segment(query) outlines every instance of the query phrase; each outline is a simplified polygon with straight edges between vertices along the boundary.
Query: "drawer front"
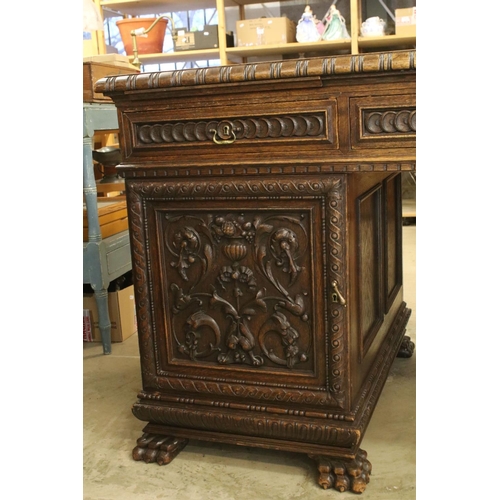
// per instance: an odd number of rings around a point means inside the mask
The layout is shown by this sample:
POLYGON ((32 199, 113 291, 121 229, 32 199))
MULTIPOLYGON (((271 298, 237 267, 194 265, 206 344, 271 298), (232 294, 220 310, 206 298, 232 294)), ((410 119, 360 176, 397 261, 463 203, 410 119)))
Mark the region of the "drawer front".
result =
POLYGON ((260 144, 270 140, 295 143, 313 139, 332 142, 332 138, 328 132, 328 125, 329 119, 327 110, 305 113, 293 113, 285 115, 276 115, 245 117, 236 117, 224 119, 213 119, 182 121, 169 121, 154 123, 136 124, 135 146, 139 148, 148 147, 158 144, 168 147, 172 145, 181 146, 204 145, 214 143, 232 143, 237 141, 243 144, 249 141, 253 144, 260 144))
POLYGON ((158 158, 171 152, 177 154, 218 154, 219 149, 226 153, 233 151, 246 151, 271 148, 275 151, 281 147, 285 149, 296 147, 303 150, 310 146, 312 152, 315 146, 325 146, 330 150, 339 148, 337 100, 300 102, 273 107, 263 113, 261 105, 222 107, 203 105, 194 110, 177 109, 173 111, 154 111, 136 113, 128 112, 124 116, 130 138, 128 155, 152 155, 158 158), (221 146, 232 146, 223 150, 221 146))
POLYGON ((414 148, 416 143, 416 95, 398 95, 370 97, 354 97, 350 99, 351 133, 351 150, 393 148, 414 148))

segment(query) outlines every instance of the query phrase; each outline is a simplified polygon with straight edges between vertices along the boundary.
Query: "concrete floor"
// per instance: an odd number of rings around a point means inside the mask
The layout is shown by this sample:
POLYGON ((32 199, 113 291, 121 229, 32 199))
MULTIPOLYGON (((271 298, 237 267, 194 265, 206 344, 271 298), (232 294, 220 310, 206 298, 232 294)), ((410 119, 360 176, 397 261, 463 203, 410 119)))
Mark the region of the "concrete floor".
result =
MULTIPOLYGON (((84 500, 149 500, 159 499, 180 500, 296 500, 332 498, 356 498, 355 494, 321 489, 317 483, 317 471, 313 461, 304 455, 243 447, 193 441, 167 466, 133 461, 131 452, 145 424, 134 417, 130 410, 141 387, 137 334, 122 343, 114 344, 112 355, 103 356, 101 344, 85 343, 83 351, 84 410, 83 451, 83 484, 84 500)), ((416 496, 416 364, 417 345, 414 356, 408 359, 396 358, 362 443, 362 449, 366 450, 373 469, 370 482, 361 497, 367 500, 414 500, 416 496)), ((416 226, 403 226, 404 257, 404 299, 413 312, 407 327, 407 334, 416 342, 415 246, 416 240, 416 226)))

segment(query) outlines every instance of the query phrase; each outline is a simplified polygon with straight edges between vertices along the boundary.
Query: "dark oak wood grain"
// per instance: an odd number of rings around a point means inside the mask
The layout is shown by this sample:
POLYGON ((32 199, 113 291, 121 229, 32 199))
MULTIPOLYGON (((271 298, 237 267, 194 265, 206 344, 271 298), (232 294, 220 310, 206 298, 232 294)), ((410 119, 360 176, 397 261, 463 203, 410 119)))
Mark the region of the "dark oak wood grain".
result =
POLYGON ((118 110, 124 160, 118 168, 125 178, 132 253, 143 386, 132 412, 147 424, 134 452, 134 459, 168 464, 191 438, 306 453, 317 462, 320 486, 361 493, 370 479, 371 465, 360 445, 395 355, 412 356, 414 346, 404 332, 411 313, 403 299, 401 171, 415 170, 416 113, 416 51, 400 52, 292 60, 213 68, 110 77, 97 82, 96 90, 112 98, 118 110))

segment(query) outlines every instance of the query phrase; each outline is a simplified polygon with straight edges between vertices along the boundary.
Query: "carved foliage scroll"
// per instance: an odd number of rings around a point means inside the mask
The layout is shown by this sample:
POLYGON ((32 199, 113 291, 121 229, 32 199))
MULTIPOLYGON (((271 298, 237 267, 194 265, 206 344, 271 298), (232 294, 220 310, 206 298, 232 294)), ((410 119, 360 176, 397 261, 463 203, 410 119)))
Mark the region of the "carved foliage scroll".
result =
MULTIPOLYGON (((304 270, 311 276, 310 215, 307 211, 286 212, 266 210, 265 216, 260 210, 217 212, 200 210, 179 212, 175 209, 166 211, 162 226, 167 280, 169 284, 168 305, 170 312, 171 330, 176 351, 171 357, 188 358, 192 361, 211 361, 221 365, 237 363, 259 367, 263 365, 284 367, 292 369, 309 361, 312 342, 311 287, 304 270)), ((305 368, 312 370, 312 366, 306 363, 305 368)))

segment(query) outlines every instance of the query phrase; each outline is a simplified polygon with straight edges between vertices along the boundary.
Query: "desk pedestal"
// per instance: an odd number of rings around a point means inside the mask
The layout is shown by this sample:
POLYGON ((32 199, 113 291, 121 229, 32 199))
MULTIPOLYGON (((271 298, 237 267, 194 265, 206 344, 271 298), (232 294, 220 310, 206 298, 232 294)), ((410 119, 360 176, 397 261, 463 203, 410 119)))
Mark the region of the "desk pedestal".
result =
POLYGON ((415 86, 414 53, 289 61, 203 70, 108 78, 100 88, 111 95, 118 108, 126 158, 120 167, 125 175, 132 247, 143 387, 133 408, 134 416, 148 423, 133 452, 133 459, 167 465, 186 445, 189 438, 304 453, 317 463, 320 486, 361 493, 370 479, 371 466, 361 441, 396 354, 411 355, 411 343, 404 335, 410 312, 403 299, 402 262, 401 171, 415 169, 415 86))

